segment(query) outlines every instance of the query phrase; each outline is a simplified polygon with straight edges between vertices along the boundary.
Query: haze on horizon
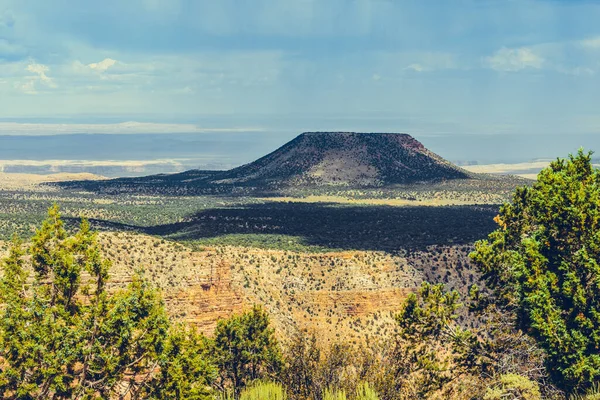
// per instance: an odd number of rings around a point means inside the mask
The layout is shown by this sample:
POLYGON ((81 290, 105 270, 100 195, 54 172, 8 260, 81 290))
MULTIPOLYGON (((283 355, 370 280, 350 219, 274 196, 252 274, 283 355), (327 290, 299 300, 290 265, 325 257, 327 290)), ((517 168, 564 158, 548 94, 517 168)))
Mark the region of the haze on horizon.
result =
POLYGON ((60 157, 49 146, 23 155, 15 151, 33 135, 61 135, 56 144, 70 141, 64 134, 93 133, 117 136, 99 136, 104 146, 74 146, 66 159, 106 159, 103 150, 146 140, 151 151, 141 145, 129 159, 186 158, 175 150, 187 143, 181 135, 193 134, 199 159, 214 150, 207 143, 223 142, 212 162, 235 165, 270 151, 304 131, 324 130, 408 132, 445 158, 458 162, 517 162, 561 156, 580 147, 600 151, 600 116, 597 110, 600 98, 600 3, 586 0, 454 1, 330 0, 269 0, 235 1, 168 0, 88 1, 3 0, 0 4, 0 135, 22 136, 20 145, 6 146, 17 139, 0 139, 4 149, 1 159, 44 159, 60 157), (143 135, 134 140, 123 135, 143 135))

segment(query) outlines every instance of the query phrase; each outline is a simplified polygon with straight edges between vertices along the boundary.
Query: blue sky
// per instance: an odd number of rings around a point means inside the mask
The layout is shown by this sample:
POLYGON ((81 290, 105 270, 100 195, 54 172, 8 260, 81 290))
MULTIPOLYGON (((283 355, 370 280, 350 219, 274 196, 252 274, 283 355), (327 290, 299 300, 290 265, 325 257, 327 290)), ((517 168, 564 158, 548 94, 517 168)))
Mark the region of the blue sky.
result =
POLYGON ((103 132, 202 132, 207 129, 238 130, 314 129, 389 130, 425 135, 474 134, 597 134, 600 130, 600 2, 579 0, 551 1, 511 0, 208 0, 0 0, 0 133, 78 132, 84 130, 103 132))

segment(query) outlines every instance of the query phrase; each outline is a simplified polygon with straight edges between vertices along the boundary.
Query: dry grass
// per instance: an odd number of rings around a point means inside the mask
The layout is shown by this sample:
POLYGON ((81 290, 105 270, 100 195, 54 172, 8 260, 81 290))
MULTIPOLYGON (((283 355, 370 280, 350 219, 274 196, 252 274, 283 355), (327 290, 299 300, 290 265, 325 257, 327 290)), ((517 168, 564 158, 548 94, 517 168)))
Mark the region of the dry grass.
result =
POLYGON ((462 205, 469 205, 480 204, 482 201, 475 199, 463 199, 435 198, 419 200, 412 200, 397 198, 353 198, 331 195, 311 195, 304 197, 276 197, 262 198, 260 200, 278 202, 291 202, 314 203, 332 203, 345 204, 368 205, 410 206, 439 206, 462 205))

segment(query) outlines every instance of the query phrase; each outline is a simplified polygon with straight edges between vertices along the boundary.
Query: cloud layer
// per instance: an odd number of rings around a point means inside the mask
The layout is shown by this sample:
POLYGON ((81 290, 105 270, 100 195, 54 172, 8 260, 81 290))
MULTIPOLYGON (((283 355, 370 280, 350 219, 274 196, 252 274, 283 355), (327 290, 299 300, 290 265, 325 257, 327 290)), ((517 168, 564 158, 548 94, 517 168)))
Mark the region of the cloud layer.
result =
MULTIPOLYGON (((331 1, 305 0, 206 1, 202 0, 107 0, 103 2, 68 0, 4 0, 0 5, 0 117, 15 120, 61 116, 85 121, 84 115, 100 117, 122 116, 124 122, 136 116, 163 122, 203 115, 266 117, 292 115, 319 116, 329 115, 348 121, 357 116, 393 116, 428 121, 421 127, 445 125, 487 133, 515 132, 522 127, 539 134, 548 126, 567 126, 572 121, 595 121, 596 107, 600 98, 600 4, 585 1, 529 0, 510 2, 455 1, 405 2, 386 0, 331 1)), ((595 132, 595 123, 585 123, 586 131, 595 132)), ((157 129, 182 129, 164 125, 157 129)))
POLYGON ((543 68, 544 60, 540 55, 536 54, 529 48, 524 48, 510 49, 503 47, 492 56, 485 58, 489 67, 497 71, 518 71, 529 68, 539 69, 543 68))
POLYGON ((136 134, 189 133, 202 133, 209 132, 213 133, 244 132, 259 132, 260 128, 246 127, 220 128, 203 128, 193 124, 161 123, 138 122, 132 121, 131 122, 115 123, 95 123, 91 124, 71 123, 38 123, 16 122, 0 122, 0 135, 43 135, 66 134, 92 133, 101 134, 136 134))

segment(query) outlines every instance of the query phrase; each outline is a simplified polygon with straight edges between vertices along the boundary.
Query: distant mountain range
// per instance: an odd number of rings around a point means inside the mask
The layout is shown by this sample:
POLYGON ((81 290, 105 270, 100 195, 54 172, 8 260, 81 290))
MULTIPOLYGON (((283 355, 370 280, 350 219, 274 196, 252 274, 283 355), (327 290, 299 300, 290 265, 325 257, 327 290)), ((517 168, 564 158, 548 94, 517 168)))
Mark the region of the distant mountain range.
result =
POLYGON ((148 176, 139 178, 124 178, 102 181, 63 182, 60 186, 106 192, 134 191, 153 192, 168 189, 189 192, 192 187, 216 191, 235 188, 251 188, 274 189, 289 187, 330 187, 334 186, 351 188, 374 187, 458 179, 473 179, 479 176, 460 168, 427 149, 418 141, 408 134, 392 133, 318 132, 308 132, 302 134, 273 152, 251 163, 226 171, 210 171, 192 170, 177 174, 148 176))

